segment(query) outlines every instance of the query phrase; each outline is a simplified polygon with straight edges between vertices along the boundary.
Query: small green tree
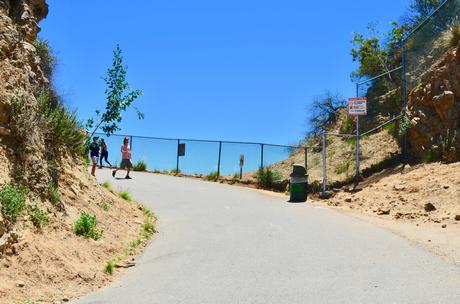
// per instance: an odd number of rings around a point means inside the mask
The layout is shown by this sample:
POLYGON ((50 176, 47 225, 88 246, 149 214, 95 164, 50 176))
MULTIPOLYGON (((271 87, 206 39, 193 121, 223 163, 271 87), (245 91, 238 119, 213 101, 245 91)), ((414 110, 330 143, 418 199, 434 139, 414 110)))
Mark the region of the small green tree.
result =
MULTIPOLYGON (((106 84, 106 88, 105 92, 107 101, 105 111, 101 114, 100 110, 96 110, 96 116, 99 117, 99 122, 94 129, 90 137, 91 138, 97 130, 101 127, 104 133, 109 136, 121 129, 118 127, 122 120, 122 113, 132 106, 133 102, 140 96, 143 95, 143 90, 133 90, 127 82, 127 67, 123 63, 123 58, 122 51, 119 45, 117 45, 113 53, 113 59, 112 66, 107 71, 107 76, 103 78, 106 84)), ((94 118, 89 118, 86 128, 91 129, 94 127, 95 123, 94 118)), ((133 107, 139 119, 143 119, 144 115, 135 107, 133 107)))

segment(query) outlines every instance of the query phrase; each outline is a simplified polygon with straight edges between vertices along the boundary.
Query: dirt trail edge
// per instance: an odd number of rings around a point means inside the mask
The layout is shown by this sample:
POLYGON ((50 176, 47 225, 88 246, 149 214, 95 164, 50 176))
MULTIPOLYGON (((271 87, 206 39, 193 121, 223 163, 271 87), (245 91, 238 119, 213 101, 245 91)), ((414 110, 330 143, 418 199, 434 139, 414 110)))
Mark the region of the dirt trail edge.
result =
POLYGON ((132 181, 112 180, 108 171, 100 171, 98 177, 101 182, 109 179, 121 190, 129 190, 135 197, 157 213, 159 234, 137 261, 136 267, 109 287, 74 302, 79 304, 114 303, 198 303, 389 303, 460 303, 460 268, 441 259, 386 230, 363 221, 329 209, 303 204, 289 204, 284 197, 269 196, 249 189, 176 177, 137 173, 132 181))

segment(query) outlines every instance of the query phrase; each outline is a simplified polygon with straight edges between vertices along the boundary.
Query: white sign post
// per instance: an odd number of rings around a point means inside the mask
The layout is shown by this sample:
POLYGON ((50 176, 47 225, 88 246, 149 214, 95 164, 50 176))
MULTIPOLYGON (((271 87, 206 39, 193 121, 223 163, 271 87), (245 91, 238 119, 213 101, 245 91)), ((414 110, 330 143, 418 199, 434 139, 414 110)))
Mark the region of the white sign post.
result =
POLYGON ((360 138, 359 127, 359 116, 367 116, 367 98, 359 97, 355 98, 350 98, 348 105, 348 111, 350 116, 356 116, 356 179, 355 184, 357 185, 359 181, 360 171, 360 163, 359 154, 360 146, 359 142, 360 138))

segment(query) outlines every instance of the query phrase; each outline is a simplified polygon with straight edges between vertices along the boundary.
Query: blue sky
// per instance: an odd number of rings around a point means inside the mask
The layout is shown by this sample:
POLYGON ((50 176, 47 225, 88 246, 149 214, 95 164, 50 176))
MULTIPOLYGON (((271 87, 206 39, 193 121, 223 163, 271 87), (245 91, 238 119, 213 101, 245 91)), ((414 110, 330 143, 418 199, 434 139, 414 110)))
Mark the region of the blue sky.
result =
POLYGON ((145 114, 145 120, 138 121, 133 113, 125 114, 121 133, 150 136, 234 140, 289 144, 301 139, 306 129, 307 108, 314 97, 320 95, 327 89, 341 92, 346 98, 355 92, 349 76, 355 67, 351 60, 350 50, 353 31, 364 31, 369 21, 377 21, 382 30, 388 28, 391 21, 401 17, 410 0, 390 1, 384 0, 324 1, 287 0, 283 1, 258 0, 250 1, 172 0, 164 1, 130 0, 92 1, 84 0, 74 1, 48 0, 50 11, 48 18, 41 23, 42 29, 40 36, 49 41, 59 59, 59 63, 54 80, 57 88, 69 106, 78 109, 79 117, 85 119, 93 114, 96 108, 103 108, 105 103, 103 77, 111 62, 113 48, 120 43, 128 69, 129 82, 133 87, 142 89, 145 93, 136 103, 145 114))

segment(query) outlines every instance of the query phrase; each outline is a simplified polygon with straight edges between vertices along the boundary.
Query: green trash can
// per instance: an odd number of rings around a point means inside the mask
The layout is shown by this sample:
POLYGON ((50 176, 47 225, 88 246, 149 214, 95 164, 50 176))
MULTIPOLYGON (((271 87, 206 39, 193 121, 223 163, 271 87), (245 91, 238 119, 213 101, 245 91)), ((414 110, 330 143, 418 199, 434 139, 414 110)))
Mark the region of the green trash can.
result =
POLYGON ((306 202, 308 193, 308 177, 306 168, 304 166, 295 164, 293 167, 293 171, 290 176, 290 202, 293 203, 306 202))

